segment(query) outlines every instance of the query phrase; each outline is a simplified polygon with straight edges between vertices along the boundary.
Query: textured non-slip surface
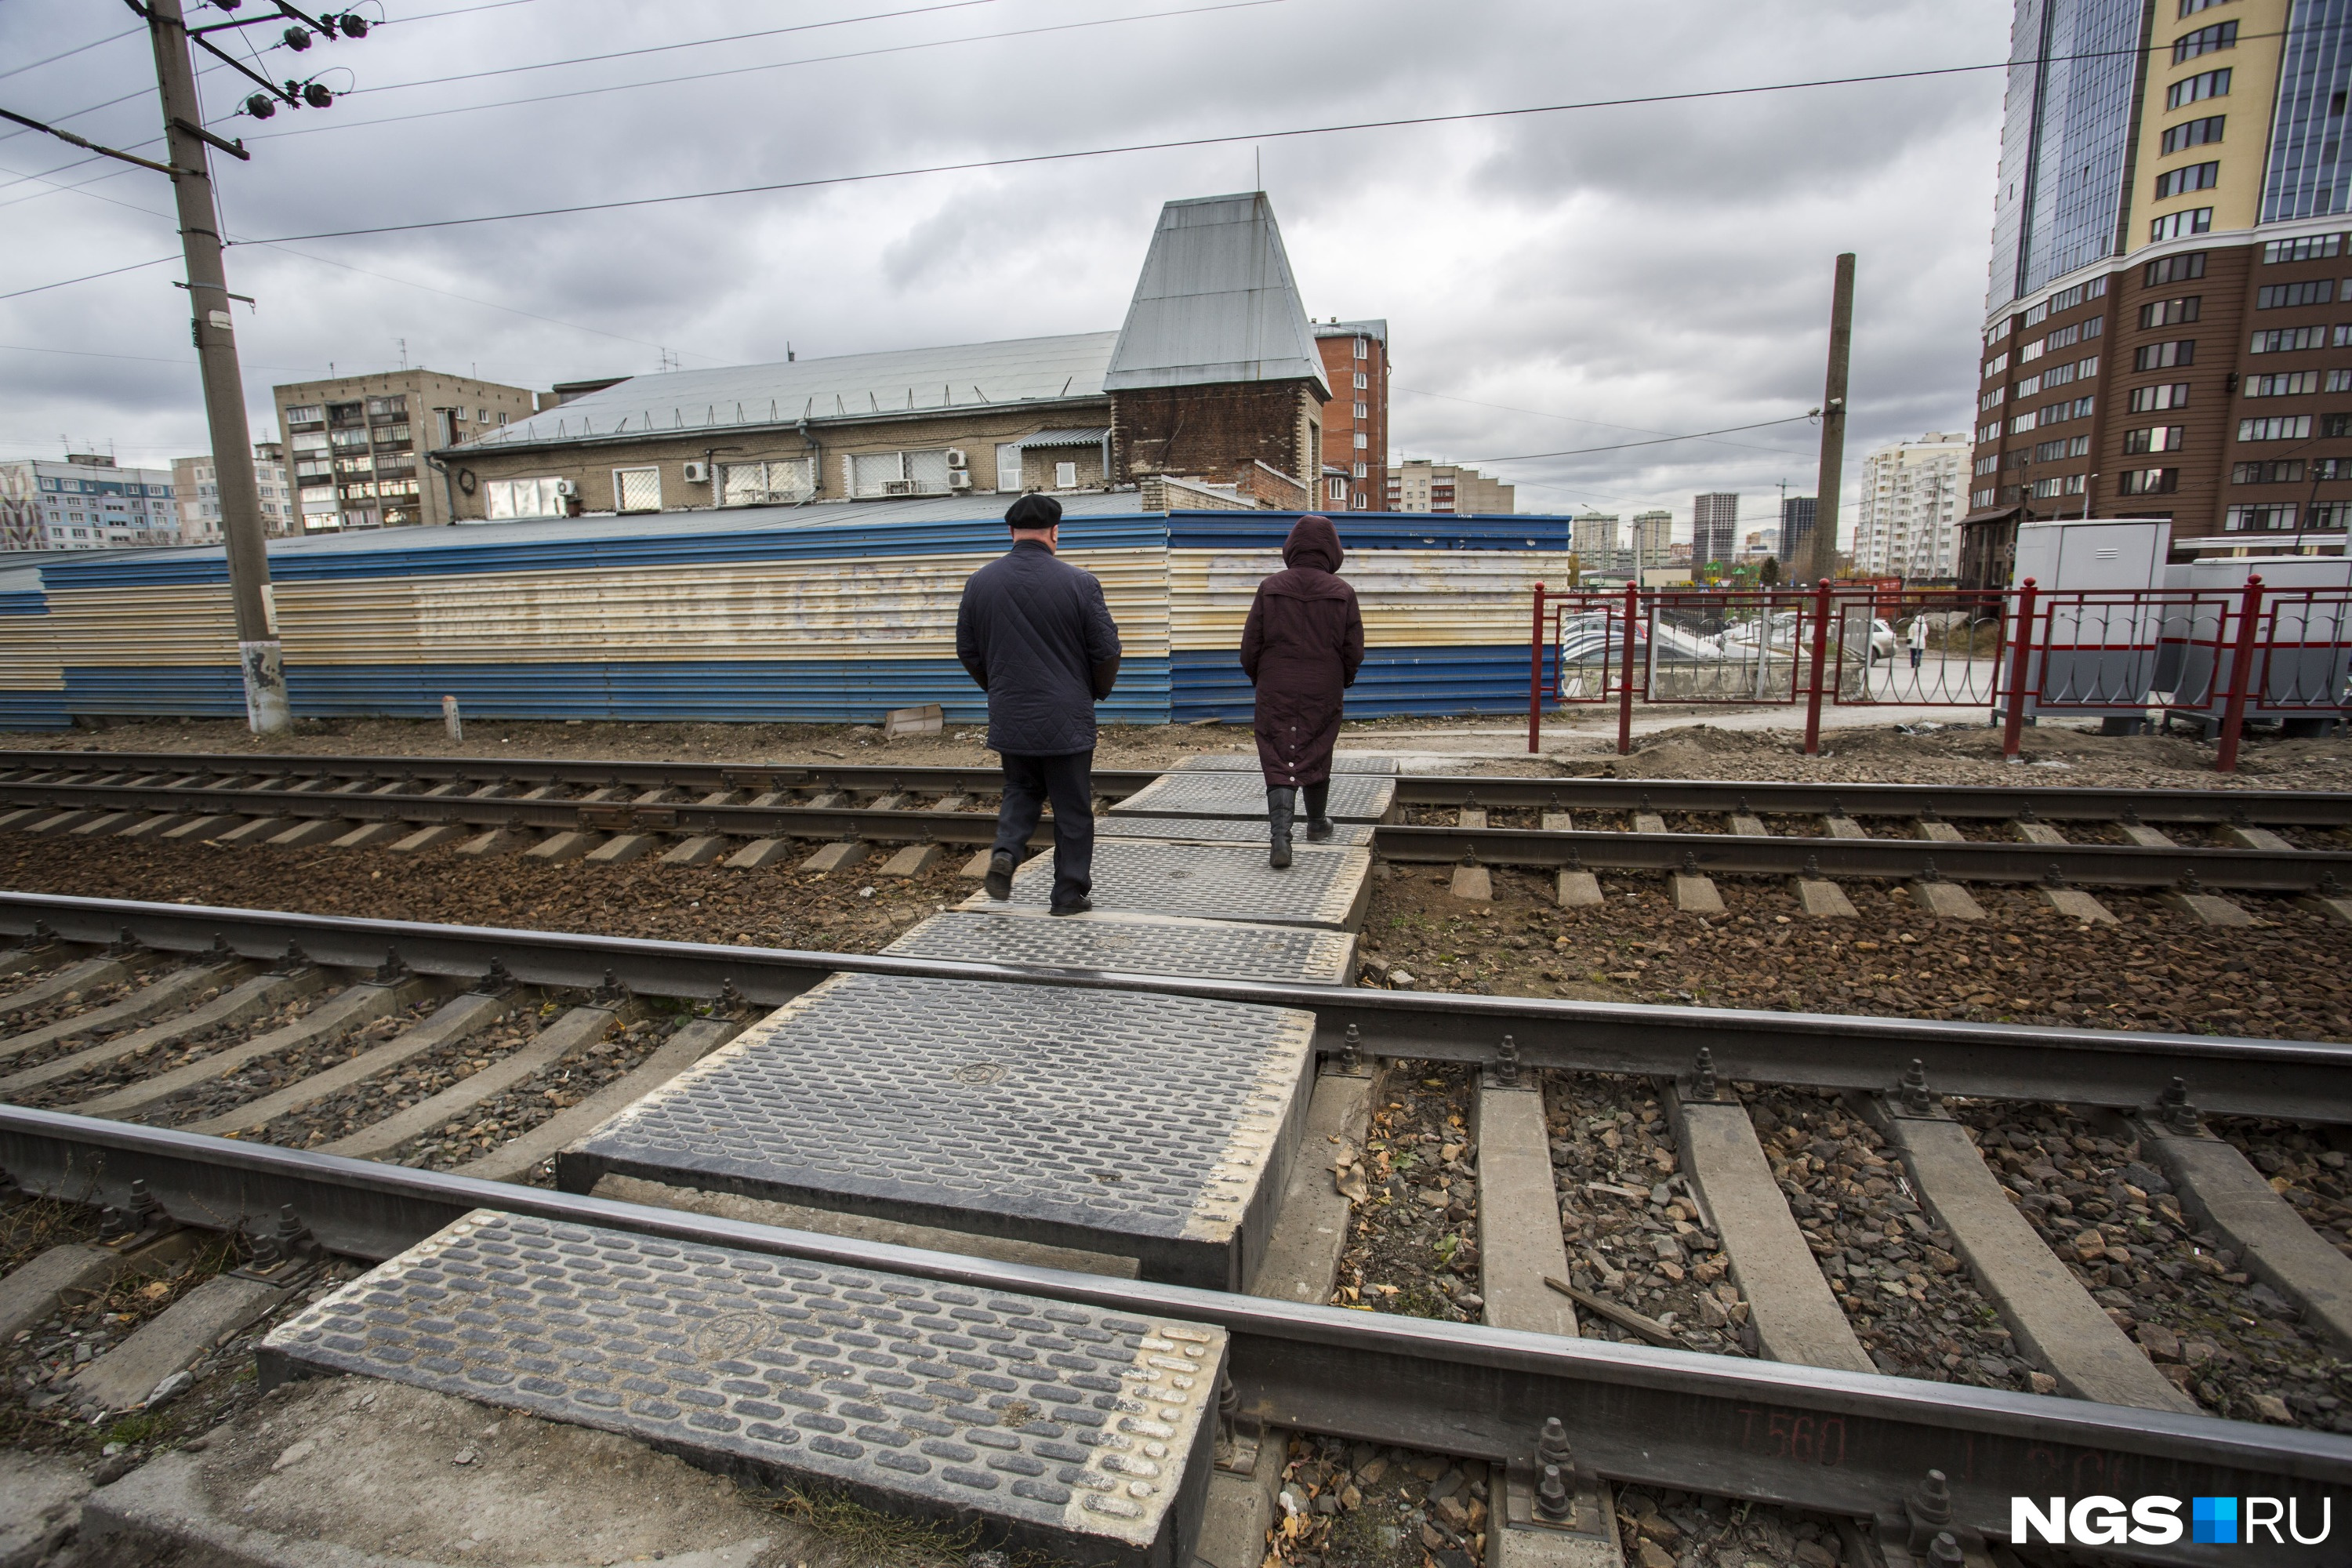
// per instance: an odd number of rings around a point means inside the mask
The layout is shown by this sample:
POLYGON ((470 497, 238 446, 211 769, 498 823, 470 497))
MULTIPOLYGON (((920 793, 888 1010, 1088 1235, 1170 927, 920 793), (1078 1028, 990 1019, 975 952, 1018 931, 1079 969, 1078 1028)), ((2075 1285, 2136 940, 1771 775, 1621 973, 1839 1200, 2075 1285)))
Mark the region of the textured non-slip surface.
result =
MULTIPOLYGON (((1367 849, 1298 846, 1292 867, 1278 871, 1269 868, 1265 849, 1248 846, 1192 845, 1106 837, 1097 840, 1093 859, 1091 901, 1097 910, 1231 921, 1345 928, 1357 916, 1370 874, 1370 856, 1367 849)), ((1050 901, 1053 877, 1051 853, 1035 856, 1017 871, 1011 889, 1013 905, 1045 906, 1050 901)), ((1003 910, 982 892, 968 899, 961 908, 973 911, 1003 910)))
POLYGON ((1039 918, 1007 919, 956 910, 933 916, 901 936, 883 951, 891 954, 1041 967, 1219 978, 1258 978, 1292 982, 1341 984, 1347 980, 1354 940, 1342 933, 1300 927, 1139 919, 1117 921, 1039 918))
MULTIPOLYGON (((1109 837, 1157 839, 1174 842, 1246 843, 1263 845, 1268 842, 1269 827, 1266 818, 1152 816, 1105 813, 1095 820, 1097 838, 1109 837)), ((1342 847, 1370 847, 1376 829, 1367 823, 1334 822, 1333 837, 1323 844, 1342 847)), ((1303 819, 1294 827, 1294 845, 1307 846, 1303 819)))
POLYGON ((1081 1307, 478 1210, 282 1324, 264 1343, 265 1375, 346 1373, 374 1376, 640 1437, 709 1467, 843 1485, 907 1511, 970 1510, 1010 1526, 1024 1539, 1086 1563, 1113 1558, 1174 1568, 1189 1550, 1206 1479, 1224 1336, 1213 1327, 1132 1318, 1081 1307))
MULTIPOLYGON (((1168 773, 1112 806, 1113 815, 1230 816, 1243 817, 1263 816, 1266 810, 1265 786, 1258 774, 1217 771, 1168 773)), ((1330 780, 1328 812, 1335 819, 1370 822, 1384 818, 1394 803, 1396 785, 1393 778, 1340 773, 1330 780)))
MULTIPOLYGON (((1256 754, 1253 752, 1201 754, 1181 759, 1168 770, 1173 773, 1196 773, 1259 772, 1261 765, 1256 754)), ((1401 772, 1396 757, 1375 753, 1352 753, 1342 752, 1334 754, 1330 770, 1336 774, 1393 775, 1401 772)))
POLYGON ((1314 1019, 1305 1012, 1205 1000, 918 977, 835 975, 593 1131, 561 1156, 560 1184, 579 1192, 613 1173, 1137 1258, 1144 1276, 1233 1289, 1247 1276, 1244 1248, 1263 1244, 1252 1216, 1277 1198, 1312 1062, 1314 1019))

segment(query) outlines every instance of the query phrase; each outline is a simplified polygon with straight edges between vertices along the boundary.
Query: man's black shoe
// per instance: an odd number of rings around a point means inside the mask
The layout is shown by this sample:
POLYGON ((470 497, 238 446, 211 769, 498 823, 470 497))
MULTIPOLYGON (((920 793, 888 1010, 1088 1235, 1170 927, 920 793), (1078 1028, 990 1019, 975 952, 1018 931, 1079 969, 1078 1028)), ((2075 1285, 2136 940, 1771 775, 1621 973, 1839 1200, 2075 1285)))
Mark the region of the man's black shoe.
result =
POLYGON ((1049 913, 1055 916, 1076 915, 1091 911, 1093 908, 1090 899, 1081 899, 1066 904, 1056 904, 1050 907, 1049 913))
POLYGON ((993 852, 983 882, 988 898, 999 901, 1009 900, 1015 863, 1010 852, 1000 851, 993 852))

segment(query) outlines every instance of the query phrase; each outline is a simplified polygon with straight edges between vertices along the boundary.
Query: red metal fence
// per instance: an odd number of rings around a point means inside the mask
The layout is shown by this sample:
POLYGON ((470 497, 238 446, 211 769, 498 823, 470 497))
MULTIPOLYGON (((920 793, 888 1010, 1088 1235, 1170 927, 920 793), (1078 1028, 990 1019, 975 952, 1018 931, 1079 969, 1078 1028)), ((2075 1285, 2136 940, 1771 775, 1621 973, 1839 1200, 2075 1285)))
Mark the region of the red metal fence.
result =
POLYGON ((1621 753, 1630 750, 1633 704, 1805 706, 1804 751, 1817 753, 1823 705, 1984 708, 2004 724, 2004 754, 2019 755, 2023 724, 2038 715, 2186 722, 2219 739, 2218 770, 2233 771, 2248 721, 2320 730, 2346 719, 2352 676, 2352 589, 2266 587, 2256 575, 2240 590, 2040 590, 2031 578, 2016 590, 1905 589, 1878 583, 1725 592, 1688 589, 1553 594, 1537 585, 1530 646, 1529 752, 1538 750, 1544 706, 1616 704, 1621 753))

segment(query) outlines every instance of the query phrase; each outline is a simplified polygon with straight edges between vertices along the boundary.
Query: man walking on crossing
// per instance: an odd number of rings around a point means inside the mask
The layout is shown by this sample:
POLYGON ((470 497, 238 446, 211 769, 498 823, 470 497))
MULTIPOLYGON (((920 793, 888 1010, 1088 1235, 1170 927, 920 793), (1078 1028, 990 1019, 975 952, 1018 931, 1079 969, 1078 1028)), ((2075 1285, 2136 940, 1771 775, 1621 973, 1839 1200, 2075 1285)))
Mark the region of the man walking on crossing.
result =
POLYGON ((1016 865, 1050 800, 1054 813, 1055 868, 1049 912, 1061 916, 1090 910, 1093 823, 1090 776, 1097 730, 1092 705, 1111 694, 1122 647, 1097 578, 1056 558, 1061 505, 1048 496, 1024 495, 1005 514, 1013 542, 1008 552, 973 574, 965 584, 957 622, 957 656, 973 680, 987 693, 990 721, 987 746, 1000 753, 1004 777, 997 833, 984 885, 991 899, 1006 900, 1016 865))

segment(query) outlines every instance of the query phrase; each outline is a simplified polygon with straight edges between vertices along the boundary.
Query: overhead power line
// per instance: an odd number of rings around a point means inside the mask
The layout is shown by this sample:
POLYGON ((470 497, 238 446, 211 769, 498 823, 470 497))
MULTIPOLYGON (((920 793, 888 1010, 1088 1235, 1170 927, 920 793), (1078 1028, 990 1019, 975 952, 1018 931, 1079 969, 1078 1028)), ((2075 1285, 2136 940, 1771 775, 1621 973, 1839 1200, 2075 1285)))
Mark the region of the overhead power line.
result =
POLYGON ((126 266, 0 294, 0 300, 8 300, 132 271, 178 259, 176 254, 126 266))
POLYGON ((1662 437, 1651 439, 1542 453, 1463 459, 1465 465, 1496 464, 1561 458, 1626 449, 1708 437, 1808 421, 1819 415, 1819 409, 1801 415, 1753 424, 1703 432, 1662 437))
POLYGON ((0 70, 0 79, 4 79, 62 60, 79 53, 131 37, 144 35, 148 29, 141 26, 89 42, 46 58, 4 70, 0 70))
POLYGON ((1214 4, 904 44, 718 70, 697 71, 676 76, 383 116, 363 121, 339 121, 270 132, 248 133, 247 140, 261 141, 397 123, 510 107, 526 106, 668 85, 705 83, 720 79, 819 64, 836 63, 955 47, 967 44, 1027 37, 1287 3, 1284 0, 1225 0, 1214 4))
MULTIPOLYGON (((1645 427, 1630 426, 1551 412, 1498 404, 1399 385, 1394 390, 1406 394, 1485 408, 1529 415, 1535 416, 1591 426, 1598 428, 1633 431, 1643 435, 1667 437, 1671 434, 1645 427)), ((1785 449, 1758 447, 1751 444, 1718 441, 1714 444, 1749 450, 1780 453, 1785 449)))
POLYGON ((502 67, 498 68, 355 89, 351 96, 452 83, 618 59, 855 25, 868 22, 901 18, 995 4, 1000 0, 948 0, 941 4, 717 37, 636 47, 588 56, 502 67))
POLYGON ((1387 118, 1322 125, 1172 139, 800 179, 694 192, 279 237, 278 241, 363 237, 614 210, 947 174, 1066 162, 1100 157, 1381 130, 1503 120, 1600 109, 1726 99, 1831 87, 1915 80, 2008 68, 2006 61, 1994 65, 1956 66, 1712 89, 1580 100, 1515 108, 1387 118))

